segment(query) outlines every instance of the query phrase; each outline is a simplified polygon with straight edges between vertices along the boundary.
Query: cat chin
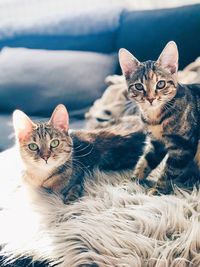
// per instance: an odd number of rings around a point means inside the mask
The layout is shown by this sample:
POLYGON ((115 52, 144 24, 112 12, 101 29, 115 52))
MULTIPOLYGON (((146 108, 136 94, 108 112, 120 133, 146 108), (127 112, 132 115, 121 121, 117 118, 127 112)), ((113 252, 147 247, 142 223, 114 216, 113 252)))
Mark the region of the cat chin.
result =
POLYGON ((63 162, 50 160, 47 163, 43 160, 39 160, 41 161, 30 161, 28 162, 24 161, 24 165, 25 165, 27 170, 31 170, 31 172, 40 172, 40 173, 44 172, 48 172, 48 173, 52 171, 58 167, 58 166, 63 164, 63 162))
POLYGON ((150 111, 157 111, 161 109, 164 104, 162 103, 155 103, 151 104, 147 102, 148 103, 144 103, 146 104, 140 106, 140 108, 142 111, 146 113, 150 111))

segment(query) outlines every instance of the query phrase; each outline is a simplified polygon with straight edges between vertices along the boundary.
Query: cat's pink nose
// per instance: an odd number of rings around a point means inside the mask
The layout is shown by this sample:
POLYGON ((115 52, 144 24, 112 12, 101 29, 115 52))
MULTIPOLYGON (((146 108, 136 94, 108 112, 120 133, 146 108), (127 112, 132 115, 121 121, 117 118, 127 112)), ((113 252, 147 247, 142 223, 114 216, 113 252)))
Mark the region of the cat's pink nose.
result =
POLYGON ((45 160, 46 164, 50 156, 50 154, 46 155, 42 155, 41 158, 45 160))
POLYGON ((150 97, 152 98, 147 98, 147 99, 150 103, 151 105, 155 99, 155 97, 150 97))

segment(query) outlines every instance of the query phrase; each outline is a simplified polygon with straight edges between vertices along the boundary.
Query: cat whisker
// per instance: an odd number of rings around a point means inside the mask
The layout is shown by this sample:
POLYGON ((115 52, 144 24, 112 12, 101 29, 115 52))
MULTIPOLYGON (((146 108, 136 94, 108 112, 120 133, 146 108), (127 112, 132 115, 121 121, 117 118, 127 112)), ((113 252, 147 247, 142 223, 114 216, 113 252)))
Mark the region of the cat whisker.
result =
MULTIPOLYGON (((82 155, 76 156, 76 158, 80 158, 84 157, 88 155, 92 152, 93 149, 93 145, 92 147, 88 153, 82 155)), ((92 144, 91 143, 91 145, 92 145, 92 144)))
POLYGON ((71 168, 72 167, 71 160, 69 160, 65 162, 64 165, 66 168, 71 168))
MULTIPOLYGON (((87 144, 89 145, 87 145, 82 148, 78 150, 77 147, 73 147, 73 149, 74 151, 79 152, 84 151, 86 149, 91 145, 93 144, 89 143, 87 144)), ((80 147, 80 146, 79 145, 79 147, 80 147)))
POLYGON ((77 163, 73 163, 73 167, 74 167, 81 170, 85 173, 86 172, 90 172, 88 171, 90 170, 85 167, 83 167, 77 163))
POLYGON ((84 173, 86 171, 89 172, 89 170, 87 166, 86 166, 78 160, 73 158, 72 161, 73 166, 80 168, 84 173))

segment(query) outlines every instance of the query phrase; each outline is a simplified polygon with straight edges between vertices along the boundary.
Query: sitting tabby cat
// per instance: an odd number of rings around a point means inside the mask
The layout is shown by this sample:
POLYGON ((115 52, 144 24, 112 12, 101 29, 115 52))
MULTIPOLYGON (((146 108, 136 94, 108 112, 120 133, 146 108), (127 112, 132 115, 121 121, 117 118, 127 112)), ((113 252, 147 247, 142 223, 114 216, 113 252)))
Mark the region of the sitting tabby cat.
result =
POLYGON ((24 167, 23 179, 29 184, 36 187, 46 189, 51 192, 61 194, 66 201, 75 199, 83 194, 84 184, 84 178, 86 174, 94 171, 98 168, 101 171, 126 171, 133 169, 139 157, 141 156, 146 136, 141 132, 135 133, 103 130, 83 131, 76 131, 69 133, 69 119, 67 109, 62 105, 58 105, 54 111, 49 122, 34 123, 23 111, 16 110, 13 115, 13 120, 17 141, 24 167))
POLYGON ((171 41, 166 46, 159 57, 157 61, 150 61, 140 62, 129 52, 125 49, 120 49, 119 54, 119 59, 122 71, 126 79, 130 99, 137 103, 141 112, 141 117, 145 125, 145 128, 150 137, 150 141, 146 146, 144 154, 140 159, 135 169, 134 177, 141 179, 146 178, 150 180, 156 176, 158 180, 156 185, 159 190, 166 192, 170 189, 171 183, 184 184, 187 186, 192 186, 199 180, 200 152, 200 85, 196 84, 186 85, 179 84, 177 80, 178 60, 178 50, 175 42, 171 41), (155 161, 152 161, 157 148, 152 140, 158 140, 165 146, 166 152, 166 156, 160 159, 161 163, 156 166, 155 161), (152 173, 152 169, 155 169, 152 173))

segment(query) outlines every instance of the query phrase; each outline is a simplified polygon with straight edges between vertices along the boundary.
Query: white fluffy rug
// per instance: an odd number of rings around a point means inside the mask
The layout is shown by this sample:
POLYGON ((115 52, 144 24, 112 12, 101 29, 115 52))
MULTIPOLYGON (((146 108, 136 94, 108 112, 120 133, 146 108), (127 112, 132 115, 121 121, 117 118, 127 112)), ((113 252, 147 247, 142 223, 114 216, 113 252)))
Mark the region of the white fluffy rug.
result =
MULTIPOLYGON (((177 190, 176 196, 148 196, 142 188, 126 179, 125 175, 115 175, 111 177, 98 173, 95 181, 88 180, 86 187, 86 195, 82 200, 70 205, 65 205, 57 198, 31 189, 25 186, 1 198, 0 203, 4 208, 0 212, 0 244, 5 244, 2 254, 7 254, 10 260, 22 256, 32 256, 36 259, 44 259, 65 267, 91 266, 108 267, 139 267, 154 266, 158 267, 200 266, 200 192, 194 190, 191 194, 177 190)), ((1 190, 5 192, 5 183, 1 183, 1 190)))

